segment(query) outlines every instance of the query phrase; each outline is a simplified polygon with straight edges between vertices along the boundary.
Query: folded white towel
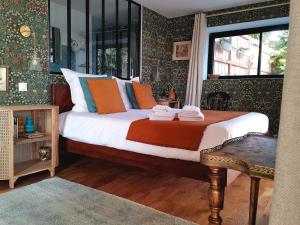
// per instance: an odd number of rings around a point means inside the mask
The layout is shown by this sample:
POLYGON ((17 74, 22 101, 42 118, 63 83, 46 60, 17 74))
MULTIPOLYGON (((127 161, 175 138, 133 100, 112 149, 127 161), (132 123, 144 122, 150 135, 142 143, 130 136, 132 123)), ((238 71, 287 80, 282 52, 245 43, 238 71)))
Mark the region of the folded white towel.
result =
POLYGON ((165 115, 165 116, 154 114, 156 113, 151 113, 150 115, 149 113, 149 118, 150 120, 165 121, 170 121, 174 120, 175 116, 174 112, 173 114, 165 115))
POLYGON ((179 120, 184 121, 202 121, 204 120, 204 116, 202 112, 201 112, 199 107, 189 105, 185 105, 182 110, 179 112, 178 116, 179 120))
POLYGON ((182 110, 183 111, 194 112, 198 112, 196 113, 201 112, 199 107, 191 105, 185 105, 182 110))
POLYGON ((178 115, 190 117, 194 117, 195 116, 196 117, 202 114, 200 113, 202 112, 194 112, 182 111, 178 113, 180 114, 178 115))
POLYGON ((204 121, 204 116, 198 115, 200 116, 195 116, 191 117, 178 115, 179 120, 182 121, 204 121))
POLYGON ((151 113, 157 116, 168 117, 169 116, 173 116, 176 114, 173 112, 153 112, 151 113))
POLYGON ((170 107, 169 106, 161 105, 157 105, 153 107, 152 110, 152 111, 156 113, 156 112, 163 113, 170 113, 172 111, 170 107))

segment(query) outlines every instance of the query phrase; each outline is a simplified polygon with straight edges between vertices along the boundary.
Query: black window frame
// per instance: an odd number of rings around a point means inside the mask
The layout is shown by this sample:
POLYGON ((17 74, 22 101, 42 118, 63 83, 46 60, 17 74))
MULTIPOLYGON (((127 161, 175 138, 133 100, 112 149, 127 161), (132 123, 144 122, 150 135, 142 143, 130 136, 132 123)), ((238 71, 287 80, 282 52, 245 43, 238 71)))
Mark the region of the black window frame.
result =
POLYGON ((254 28, 236 30, 230 31, 211 33, 209 36, 208 60, 208 69, 207 71, 208 75, 214 73, 214 57, 215 39, 225 37, 230 37, 251 34, 259 34, 260 36, 259 52, 258 61, 257 75, 242 75, 220 76, 219 79, 232 79, 253 78, 283 78, 284 75, 279 74, 263 75, 260 74, 261 70, 261 65, 262 43, 262 34, 266 32, 276 31, 283 30, 288 30, 289 28, 289 24, 283 24, 270 26, 266 26, 254 28))
MULTIPOLYGON (((135 4, 139 7, 140 31, 142 27, 142 8, 140 4, 132 0, 125 0, 128 1, 128 69, 127 78, 122 78, 119 73, 119 68, 117 68, 117 72, 116 76, 121 79, 130 80, 132 67, 131 58, 131 4, 135 4)), ((90 11, 89 13, 90 7, 90 0, 85 0, 85 11, 86 15, 85 19, 86 39, 86 65, 85 72, 89 73, 90 56, 89 52, 90 38, 89 39, 90 32, 89 19, 90 11)), ((68 41, 67 50, 67 68, 71 70, 71 51, 72 51, 70 43, 71 43, 71 28, 72 24, 71 17, 71 0, 66 0, 67 4, 67 37, 68 41)), ((105 22, 105 0, 98 0, 102 2, 102 33, 104 36, 105 22)), ((51 15, 50 0, 48 0, 48 27, 50 32, 51 26, 51 15)), ((104 63, 102 63, 101 74, 106 74, 105 63, 105 54, 102 50, 102 59, 104 63)), ((118 23, 119 13, 118 6, 119 8, 119 0, 115 0, 117 8, 116 13, 116 27, 119 27, 118 23)), ((116 44, 117 52, 121 51, 118 38, 120 38, 117 31, 116 40, 116 44)), ((138 37, 138 43, 139 41, 138 47, 139 53, 141 50, 141 32, 139 32, 138 37)), ((62 74, 61 72, 55 71, 50 71, 50 61, 49 63, 48 70, 50 74, 62 74)), ((119 53, 116 60, 117 66, 120 65, 120 60, 121 54, 119 53)), ((49 46, 51 49, 51 35, 48 31, 48 38, 49 46)), ((139 56, 138 58, 139 62, 139 66, 141 66, 141 61, 139 56)), ((102 37, 102 42, 105 42, 104 37, 102 37)), ((50 52, 49 50, 49 61, 50 59, 50 52)))

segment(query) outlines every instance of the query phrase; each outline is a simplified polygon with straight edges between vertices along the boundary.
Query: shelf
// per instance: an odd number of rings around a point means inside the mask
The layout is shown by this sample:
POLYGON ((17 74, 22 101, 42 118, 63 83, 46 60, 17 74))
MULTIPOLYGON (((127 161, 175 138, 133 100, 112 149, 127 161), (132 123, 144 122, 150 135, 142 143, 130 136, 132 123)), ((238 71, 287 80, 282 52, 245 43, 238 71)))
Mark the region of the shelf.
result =
POLYGON ((51 135, 47 134, 43 137, 35 138, 27 138, 23 137, 17 138, 14 142, 15 145, 27 144, 32 143, 42 142, 46 141, 50 141, 51 139, 51 135))
POLYGON ((36 160, 32 160, 19 163, 17 163, 13 166, 15 166, 14 171, 14 175, 15 177, 19 177, 38 172, 51 169, 51 160, 46 161, 42 161, 38 159, 36 160))

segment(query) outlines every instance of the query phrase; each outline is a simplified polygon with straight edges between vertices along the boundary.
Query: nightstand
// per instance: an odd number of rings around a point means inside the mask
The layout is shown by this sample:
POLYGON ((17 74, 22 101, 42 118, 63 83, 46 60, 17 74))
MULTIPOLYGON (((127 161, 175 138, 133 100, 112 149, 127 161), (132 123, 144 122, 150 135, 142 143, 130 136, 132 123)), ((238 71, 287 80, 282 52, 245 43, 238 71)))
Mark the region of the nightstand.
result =
POLYGON ((10 188, 14 188, 14 185, 17 179, 23 176, 47 170, 49 171, 51 176, 55 176, 55 169, 58 165, 58 117, 59 108, 57 106, 45 105, 21 105, 15 106, 0 106, 0 144, 1 148, 0 155, 0 180, 9 180, 9 184, 10 188), (16 118, 23 121, 29 116, 32 117, 36 130, 44 134, 38 137, 28 138, 22 136, 16 136, 17 131, 16 118), (39 148, 49 148, 48 160, 40 160, 39 148))
POLYGON ((179 100, 165 99, 157 99, 157 103, 160 105, 164 105, 168 106, 172 108, 175 108, 179 109, 180 107, 180 102, 179 100))

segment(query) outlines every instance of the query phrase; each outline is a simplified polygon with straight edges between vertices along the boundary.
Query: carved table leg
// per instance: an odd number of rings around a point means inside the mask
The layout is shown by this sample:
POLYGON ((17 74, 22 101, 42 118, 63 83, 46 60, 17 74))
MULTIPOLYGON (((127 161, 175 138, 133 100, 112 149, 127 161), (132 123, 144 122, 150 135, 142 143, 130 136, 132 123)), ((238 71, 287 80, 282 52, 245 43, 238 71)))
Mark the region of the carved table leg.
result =
POLYGON ((256 220, 257 208, 258 200, 259 188, 260 178, 252 177, 251 178, 251 183, 250 196, 250 200, 249 217, 249 225, 254 225, 256 224, 256 220))
POLYGON ((225 177, 225 171, 220 168, 216 167, 210 167, 210 186, 208 194, 209 198, 209 204, 211 213, 208 219, 210 225, 221 225, 222 223, 222 219, 220 215, 220 211, 223 209, 224 201, 224 188, 225 190, 224 182, 222 182, 225 177))

